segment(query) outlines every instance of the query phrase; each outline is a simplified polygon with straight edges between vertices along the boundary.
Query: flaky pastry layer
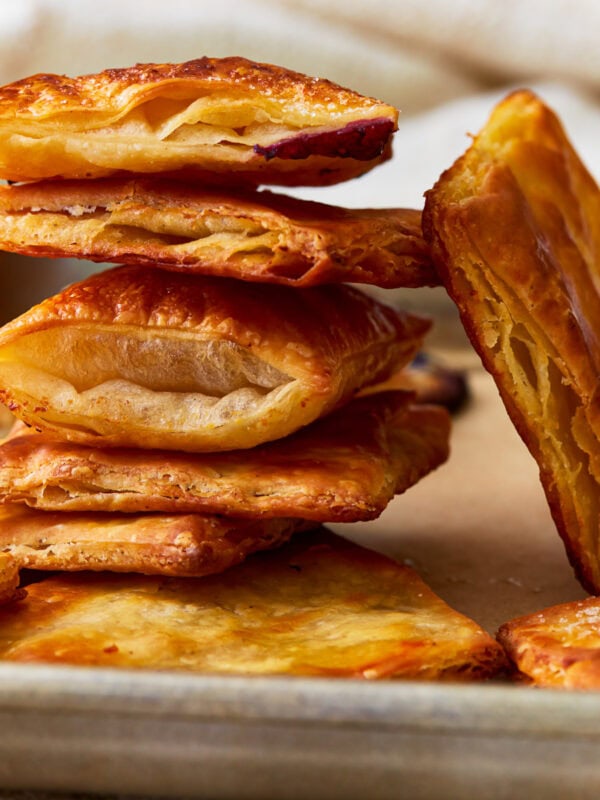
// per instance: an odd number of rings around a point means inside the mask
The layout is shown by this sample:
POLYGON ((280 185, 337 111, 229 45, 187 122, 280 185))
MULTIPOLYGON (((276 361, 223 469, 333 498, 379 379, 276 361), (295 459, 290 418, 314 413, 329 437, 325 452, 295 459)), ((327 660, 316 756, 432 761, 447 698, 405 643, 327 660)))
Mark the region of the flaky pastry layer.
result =
POLYGON ((242 449, 283 437, 347 401, 362 386, 387 375, 395 364, 412 359, 430 323, 416 316, 398 313, 349 286, 332 286, 296 289, 130 266, 108 270, 72 286, 30 310, 0 330, 0 397, 18 417, 35 427, 56 432, 61 438, 85 444, 201 451, 242 449))
POLYGON ((271 518, 250 520, 205 514, 130 514, 85 512, 57 513, 34 510, 15 504, 0 505, 0 555, 12 559, 19 566, 37 570, 134 572, 149 575, 186 576, 201 576, 219 573, 241 562, 251 553, 281 545, 295 533, 315 526, 298 519, 271 518))
POLYGON ((33 434, 21 426, 0 448, 0 500, 21 503, 40 509, 53 510, 200 512, 249 517, 298 517, 320 521, 348 522, 375 518, 382 512, 391 498, 409 488, 448 457, 449 417, 443 408, 410 405, 410 394, 390 392, 355 401, 289 437, 248 450, 224 453, 190 454, 172 452, 92 448, 59 441, 45 434, 33 434))
POLYGON ((465 155, 450 168, 427 195, 423 224, 442 278, 458 306, 464 324, 485 365, 495 379, 510 416, 539 465, 542 483, 558 528, 581 581, 592 591, 600 591, 600 424, 597 381, 600 370, 600 281, 600 191, 568 140, 557 117, 533 94, 521 90, 500 103, 465 155))
POLYGON ((492 675, 504 661, 500 646, 475 623, 451 609, 432 592, 410 568, 324 532, 296 537, 290 545, 255 557, 221 575, 182 580, 136 576, 80 575, 58 576, 30 585, 25 601, 0 608, 0 658, 13 661, 35 661, 104 666, 183 670, 227 674, 285 674, 375 679, 388 678, 477 680, 492 675))
POLYGON ((229 193, 152 178, 85 181, 57 181, 0 188, 0 248, 31 256, 84 258, 94 261, 134 264, 296 286, 343 282, 366 283, 388 288, 439 284, 421 233, 421 212, 409 209, 348 209, 262 192, 229 193))
POLYGON ((38 74, 0 88, 0 177, 14 181, 32 181, 50 178, 98 178, 120 172, 145 173, 173 173, 183 178, 256 184, 261 183, 319 185, 333 183, 362 174, 390 155, 390 138, 397 125, 398 112, 393 107, 331 83, 268 64, 255 63, 240 57, 218 59, 202 58, 180 64, 144 64, 73 78, 50 74, 38 74))
POLYGON ((20 577, 20 563, 10 553, 0 552, 0 604, 22 599, 25 595, 24 590, 19 589, 20 577))
POLYGON ((502 625, 498 633, 498 638, 516 667, 520 670, 521 676, 536 686, 569 689, 600 689, 600 599, 595 596, 582 600, 560 604, 510 621, 502 625))

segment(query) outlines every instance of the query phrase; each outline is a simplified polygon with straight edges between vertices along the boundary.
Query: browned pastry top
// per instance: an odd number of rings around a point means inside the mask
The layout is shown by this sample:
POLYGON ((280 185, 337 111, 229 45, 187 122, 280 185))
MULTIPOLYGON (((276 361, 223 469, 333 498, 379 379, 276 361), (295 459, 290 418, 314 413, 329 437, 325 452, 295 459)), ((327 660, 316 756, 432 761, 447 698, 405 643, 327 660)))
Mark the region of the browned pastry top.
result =
POLYGON ((387 392, 354 401, 285 439, 242 451, 196 454, 146 450, 91 447, 60 441, 47 434, 38 434, 17 423, 10 439, 0 446, 0 500, 25 503, 38 509, 69 511, 84 510, 134 512, 147 511, 216 513, 247 517, 298 517, 320 521, 350 522, 378 517, 395 494, 403 492, 448 458, 449 417, 444 408, 411 405, 411 395, 400 392, 387 392))
MULTIPOLYGON (((75 112, 85 113, 91 107, 108 116, 120 112, 138 102, 140 96, 160 95, 167 87, 176 87, 183 94, 188 87, 197 87, 215 92, 233 88, 249 94, 259 93, 267 97, 274 95, 277 101, 293 107, 298 106, 297 113, 305 111, 304 103, 313 103, 316 110, 324 110, 333 116, 347 109, 371 109, 380 105, 389 109, 377 100, 359 95, 328 80, 309 76, 280 66, 254 62, 242 57, 203 58, 180 63, 145 63, 123 68, 106 69, 102 72, 75 77, 46 73, 40 73, 0 87, 0 116, 6 118, 13 116, 41 120, 58 115, 70 116, 75 112)), ((71 124, 75 124, 75 119, 71 117, 71 124)))
POLYGON ((397 124, 397 111, 391 106, 328 82, 275 66, 235 57, 219 59, 203 58, 181 64, 145 64, 72 78, 50 74, 35 75, 0 88, 0 177, 20 182, 49 178, 93 178, 122 171, 174 173, 187 180, 222 175, 220 179, 240 183, 327 184, 361 174, 389 155, 390 138, 397 124))
POLYGON ((450 608, 408 567, 325 532, 299 534, 288 546, 254 557, 216 577, 178 579, 106 575, 57 576, 31 585, 26 600, 0 608, 0 657, 9 661, 65 663, 117 667, 183 670, 227 674, 288 674, 371 679, 388 678, 478 680, 494 674, 503 663, 503 653, 495 641, 472 621, 450 608))
MULTIPOLYGON (((33 510, 17 504, 0 504, 0 555, 14 563, 13 573, 16 578, 19 567, 37 570, 130 572, 150 575, 197 576, 216 574, 242 562, 249 554, 281 545, 295 533, 309 529, 316 524, 292 518, 245 519, 199 513, 186 514, 182 513, 108 513, 88 511, 64 513, 33 510)), ((7 568, 3 574, 0 560, 0 602, 6 599, 1 578, 11 574, 7 568)))
POLYGON ((583 600, 560 604, 510 621, 501 626, 498 635, 499 640, 523 677, 536 686, 570 689, 600 689, 600 598, 590 597, 583 600))
POLYGON ((430 324, 426 319, 395 311, 351 287, 336 285, 299 289, 130 266, 105 271, 72 286, 23 314, 0 331, 0 396, 25 422, 83 444, 203 451, 243 449, 287 435, 349 400, 360 387, 388 375, 395 365, 411 360, 430 324))

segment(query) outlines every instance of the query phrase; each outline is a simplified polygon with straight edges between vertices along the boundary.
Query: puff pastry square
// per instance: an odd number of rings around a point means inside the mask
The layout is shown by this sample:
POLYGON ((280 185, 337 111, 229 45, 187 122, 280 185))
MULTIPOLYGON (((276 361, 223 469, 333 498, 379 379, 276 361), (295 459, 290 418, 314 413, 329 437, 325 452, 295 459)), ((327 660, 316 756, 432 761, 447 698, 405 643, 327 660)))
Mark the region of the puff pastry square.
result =
POLYGON ((498 638, 510 658, 520 671, 520 678, 536 686, 570 689, 600 689, 600 598, 592 597, 586 599, 557 605, 506 623, 498 631, 498 638))
POLYGON ((380 514, 394 495, 404 491, 448 458, 449 417, 443 408, 410 405, 410 394, 390 392, 355 401, 287 438, 249 450, 201 454, 109 448, 94 448, 59 441, 45 434, 30 433, 22 424, 0 448, 0 499, 47 510, 202 512, 248 517, 300 517, 317 521, 344 522, 372 519, 380 514))
POLYGON ((55 431, 64 439, 85 444, 199 451, 242 449, 285 436, 350 399, 358 388, 388 374, 397 362, 410 361, 431 323, 419 317, 398 313, 349 286, 329 286, 298 289, 133 267, 122 267, 97 274, 38 305, 0 330, 0 397, 16 415, 37 428, 55 431))
POLYGON ((488 370, 493 374, 511 419, 539 464, 541 479, 557 526, 581 581, 591 591, 600 592, 600 418, 599 414, 600 330, 600 191, 571 145, 557 117, 535 95, 522 90, 509 96, 498 106, 465 155, 450 168, 427 195, 424 224, 441 276, 460 310, 463 323, 488 370))
POLYGON ((32 585, 24 602, 0 609, 0 658, 13 661, 58 662, 85 665, 195 671, 226 674, 282 674, 357 678, 480 679, 492 675, 504 661, 500 646, 472 621, 452 610, 432 592, 410 568, 334 536, 321 532, 297 537, 287 546, 247 560, 244 564, 218 576, 182 580, 139 576, 79 575, 57 576, 32 585))
POLYGON ((246 520, 203 514, 113 514, 87 512, 57 513, 33 510, 16 504, 0 504, 0 553, 14 560, 19 566, 37 570, 134 572, 150 575, 185 576, 202 576, 218 573, 241 562, 252 553, 281 545, 296 532, 314 527, 314 523, 282 518, 246 520))
POLYGON ((0 177, 14 181, 32 181, 49 178, 97 178, 121 172, 146 173, 173 173, 186 179, 297 185, 330 184, 362 174, 389 156, 391 137, 397 125, 397 109, 324 80, 313 78, 275 66, 232 57, 220 59, 202 58, 180 64, 144 64, 73 78, 50 74, 38 74, 0 88, 0 177))
POLYGON ((42 182, 0 188, 0 248, 32 256, 85 258, 94 261, 144 265, 256 281, 302 286, 341 282, 367 283, 385 287, 436 285, 439 281, 421 233, 421 212, 410 209, 348 209, 285 197, 267 192, 224 192, 202 187, 193 187, 154 178, 42 182))

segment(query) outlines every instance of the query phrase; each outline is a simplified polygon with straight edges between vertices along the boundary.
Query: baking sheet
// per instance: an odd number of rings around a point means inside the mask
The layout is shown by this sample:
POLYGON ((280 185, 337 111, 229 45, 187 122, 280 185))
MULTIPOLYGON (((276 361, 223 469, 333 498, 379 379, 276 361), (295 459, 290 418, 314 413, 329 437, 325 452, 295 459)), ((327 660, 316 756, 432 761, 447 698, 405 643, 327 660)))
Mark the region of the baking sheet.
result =
MULTIPOLYGON (((474 686, 284 678, 239 678, 27 665, 0 664, 0 784, 2 788, 172 797, 237 798, 432 798, 597 797, 600 790, 600 694, 542 691, 500 683, 474 686)), ((379 520, 366 524, 332 526, 336 531, 412 563, 444 599, 494 632, 500 623, 513 616, 582 596, 550 517, 533 462, 508 421, 493 384, 467 347, 438 353, 443 359, 468 370, 473 396, 470 406, 455 420, 450 461, 403 496, 395 499, 379 520)))
POLYGON ((215 798, 345 798, 533 798, 598 797, 600 773, 597 755, 600 742, 600 695, 542 692, 505 686, 465 686, 296 679, 243 679, 26 666, 19 669, 0 664, 0 783, 4 788, 26 787, 50 790, 215 798))

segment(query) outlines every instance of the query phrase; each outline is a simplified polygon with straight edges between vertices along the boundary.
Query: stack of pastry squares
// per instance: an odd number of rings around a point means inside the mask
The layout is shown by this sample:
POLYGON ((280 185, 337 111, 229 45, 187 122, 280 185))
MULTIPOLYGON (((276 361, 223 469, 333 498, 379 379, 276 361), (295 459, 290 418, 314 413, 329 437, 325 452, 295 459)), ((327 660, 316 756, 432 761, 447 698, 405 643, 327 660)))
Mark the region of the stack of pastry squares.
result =
POLYGON ((17 586, 14 566, 77 573, 32 583, 25 600, 5 606, 0 624, 2 658, 245 672, 424 677, 482 677, 494 672, 501 661, 500 648, 485 632, 438 600, 412 571, 319 529, 320 523, 373 520, 391 500, 444 461, 448 453, 449 416, 443 408, 416 404, 407 392, 387 391, 355 397, 364 388, 387 378, 417 354, 431 323, 373 299, 351 283, 414 287, 438 283, 421 231, 420 212, 407 209, 342 209, 259 190, 260 185, 323 185, 359 176, 388 157, 397 120, 395 108, 335 85, 272 66, 233 59, 204 59, 179 65, 145 65, 73 79, 44 74, 0 89, 0 176, 11 183, 0 190, 0 248, 33 256, 73 257, 118 264, 49 298, 0 330, 0 397, 20 420, 0 449, 0 547, 5 557, 5 597, 17 586), (294 542, 267 555, 247 557, 285 544, 295 532, 294 542))

